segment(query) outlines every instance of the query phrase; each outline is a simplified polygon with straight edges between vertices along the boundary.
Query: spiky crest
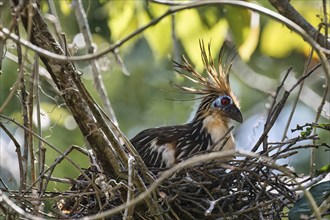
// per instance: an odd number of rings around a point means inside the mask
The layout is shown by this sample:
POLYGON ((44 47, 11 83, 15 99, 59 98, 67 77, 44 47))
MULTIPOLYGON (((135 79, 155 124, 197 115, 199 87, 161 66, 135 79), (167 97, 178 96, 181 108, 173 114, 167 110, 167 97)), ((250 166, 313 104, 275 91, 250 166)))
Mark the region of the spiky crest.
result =
MULTIPOLYGON (((231 62, 228 67, 225 63, 228 63, 229 52, 224 58, 225 48, 223 45, 220 51, 218 59, 218 69, 216 69, 210 50, 211 44, 208 44, 208 51, 206 51, 203 40, 199 41, 201 52, 201 56, 206 73, 206 77, 202 76, 187 60, 183 55, 182 58, 182 64, 174 61, 174 66, 176 67, 176 71, 182 76, 186 78, 199 86, 201 88, 196 88, 177 85, 176 86, 185 92, 205 96, 213 94, 220 94, 224 93, 228 94, 232 94, 229 82, 229 74, 231 66, 231 62), (182 72, 178 69, 185 70, 182 72)), ((231 60, 232 63, 234 55, 231 60)))

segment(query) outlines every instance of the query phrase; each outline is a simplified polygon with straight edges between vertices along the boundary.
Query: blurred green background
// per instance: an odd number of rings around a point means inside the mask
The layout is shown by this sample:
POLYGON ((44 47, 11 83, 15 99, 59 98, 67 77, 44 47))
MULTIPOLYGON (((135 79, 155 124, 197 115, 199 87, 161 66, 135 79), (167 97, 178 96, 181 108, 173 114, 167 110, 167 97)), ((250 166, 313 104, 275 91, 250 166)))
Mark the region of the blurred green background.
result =
MULTIPOLYGON (((202 66, 198 41, 203 38, 206 43, 211 42, 212 57, 216 57, 225 38, 235 45, 240 55, 233 61, 232 87, 241 104, 244 120, 243 125, 235 124, 236 141, 239 148, 250 150, 262 131, 267 107, 272 100, 269 94, 274 92, 287 69, 292 65, 293 71, 292 76, 298 77, 302 75, 311 47, 298 36, 283 25, 263 15, 259 15, 243 8, 223 5, 210 5, 194 9, 184 10, 166 18, 122 45, 118 51, 124 63, 119 63, 113 54, 109 54, 99 59, 98 63, 113 108, 122 131, 130 138, 145 128, 185 123, 193 114, 198 102, 192 100, 193 96, 183 94, 170 85, 170 81, 183 85, 190 84, 174 72, 172 60, 180 60, 180 56, 184 55, 195 65, 197 70, 202 71, 202 66)), ((83 0, 84 6, 97 50, 102 50, 166 12, 170 7, 144 1, 127 1, 83 0)), ((51 144, 64 151, 71 145, 85 146, 85 141, 53 85, 47 74, 40 74, 41 102, 44 121, 42 134, 51 144)), ((311 97, 323 97, 325 80, 323 71, 320 67, 305 83, 304 87, 309 89, 310 93, 303 94, 305 101, 300 101, 290 127, 295 128, 297 124, 303 125, 307 122, 314 122, 316 115, 315 110, 320 104, 319 100, 311 97)), ((81 55, 86 53, 71 1, 53 1, 56 7, 60 24, 71 46, 77 47, 76 55, 81 55)), ((11 186, 15 186, 18 173, 16 165, 14 148, 6 135, 0 130, 1 177, 11 186)), ((0 104, 6 99, 17 77, 17 65, 10 59, 10 55, 16 56, 16 44, 8 42, 6 56, 2 61, 2 72, 0 76, 0 104)), ((293 6, 315 27, 322 21, 321 1, 292 1, 293 6)), ((296 97, 296 88, 270 134, 270 141, 280 141, 283 135, 283 131, 293 103, 296 97)), ((76 67, 83 73, 82 78, 86 86, 98 103, 102 103, 94 88, 89 62, 76 62, 76 67)), ((309 150, 303 150, 287 162, 299 172, 309 173, 309 150)), ((22 122, 19 96, 17 94, 6 108, 3 114, 22 122)), ((55 169, 54 176, 74 178, 79 172, 70 163, 64 161, 55 169)), ((330 163, 330 153, 323 148, 318 148, 316 168, 330 163)), ((82 167, 88 167, 89 159, 80 153, 75 152, 68 155, 82 167)), ((4 4, 1 9, 1 17, 3 25, 8 27, 11 20, 9 6, 4 4)), ((41 7, 50 28, 54 30, 47 1, 42 1, 41 7)), ((51 165, 59 155, 47 146, 47 164, 51 165)), ((329 133, 320 130, 320 142, 330 144, 329 133)), ((23 132, 12 124, 8 126, 18 139, 23 132)), ((67 185, 53 184, 49 186, 59 190, 67 189, 67 185)), ((260 5, 274 10, 267 1, 255 1, 260 5)), ((321 117, 320 121, 329 123, 329 110, 327 110, 328 118, 321 117)), ((318 63, 317 56, 313 56, 311 67, 318 63)), ((34 63, 33 54, 30 50, 29 65, 34 63)), ((297 133, 292 134, 289 128, 288 137, 296 137, 297 133)), ((329 96, 325 107, 329 108, 329 96)))

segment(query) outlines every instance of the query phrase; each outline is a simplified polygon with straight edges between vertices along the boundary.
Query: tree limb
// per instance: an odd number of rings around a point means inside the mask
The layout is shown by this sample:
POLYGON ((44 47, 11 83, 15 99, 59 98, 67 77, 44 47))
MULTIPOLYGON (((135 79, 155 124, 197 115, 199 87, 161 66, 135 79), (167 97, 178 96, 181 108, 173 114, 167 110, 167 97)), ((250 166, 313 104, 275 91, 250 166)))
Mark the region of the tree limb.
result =
POLYGON ((286 17, 294 22, 298 25, 303 29, 311 36, 323 47, 327 49, 330 49, 330 43, 327 39, 327 37, 323 35, 308 22, 294 7, 290 4, 288 0, 269 0, 269 1, 276 9, 280 14, 286 17))
MULTIPOLYGON (((119 145, 115 141, 115 136, 110 139, 107 138, 104 130, 105 124, 99 111, 96 107, 93 100, 85 88, 80 79, 79 75, 71 62, 67 61, 60 61, 48 58, 44 56, 40 56, 40 57, 62 95, 63 98, 80 128, 81 131, 91 146, 98 158, 103 169, 118 176, 120 168, 118 163, 114 146, 119 145)), ((31 20, 31 42, 35 45, 53 53, 64 55, 64 53, 60 46, 55 40, 49 31, 47 26, 38 9, 34 8, 33 13, 33 17, 31 20)), ((25 28, 28 28, 29 19, 24 6, 21 16, 25 28)), ((13 1, 17 7, 20 1, 16 0, 13 1)))
MULTIPOLYGON (((128 157, 126 153, 114 133, 107 124, 102 112, 86 89, 81 80, 80 75, 71 61, 66 60, 62 61, 53 59, 40 54, 41 59, 60 92, 64 101, 71 111, 74 118, 84 136, 93 150, 104 172, 115 178, 127 179, 127 173, 122 170, 127 169, 128 163, 128 157)), ((30 40, 32 44, 36 46, 52 53, 64 56, 64 52, 49 30, 38 8, 34 6, 32 11, 33 16, 29 17, 26 2, 22 4, 21 0, 12 0, 17 9, 21 10, 21 19, 25 29, 31 27, 31 33, 30 40)), ((149 196, 145 199, 151 215, 156 216, 160 213, 157 203, 149 196)), ((138 189, 142 192, 145 188, 142 179, 136 174, 135 182, 138 189)), ((156 219, 163 219, 161 216, 156 219)))

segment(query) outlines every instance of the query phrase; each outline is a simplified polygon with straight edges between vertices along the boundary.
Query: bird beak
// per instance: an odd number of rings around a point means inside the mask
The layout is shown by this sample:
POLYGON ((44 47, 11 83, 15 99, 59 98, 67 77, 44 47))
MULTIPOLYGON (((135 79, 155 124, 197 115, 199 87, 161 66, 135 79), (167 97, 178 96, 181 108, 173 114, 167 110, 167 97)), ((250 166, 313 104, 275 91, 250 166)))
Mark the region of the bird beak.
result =
POLYGON ((244 122, 243 121, 243 117, 241 112, 239 108, 234 104, 233 104, 227 108, 226 111, 226 115, 230 118, 240 123, 244 122))

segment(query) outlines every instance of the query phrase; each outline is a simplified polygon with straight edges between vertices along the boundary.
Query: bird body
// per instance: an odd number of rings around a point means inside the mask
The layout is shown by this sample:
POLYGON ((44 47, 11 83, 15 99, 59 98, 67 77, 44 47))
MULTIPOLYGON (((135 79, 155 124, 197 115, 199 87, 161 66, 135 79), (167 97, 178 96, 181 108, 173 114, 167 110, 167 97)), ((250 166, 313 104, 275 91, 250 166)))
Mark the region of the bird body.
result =
POLYGON ((192 121, 186 124, 181 125, 160 127, 147 129, 137 134, 131 141, 132 145, 136 148, 138 152, 148 167, 167 168, 175 164, 200 152, 226 150, 235 149, 234 139, 229 129, 229 124, 231 119, 242 122, 242 115, 239 109, 239 104, 236 98, 233 94, 230 88, 227 72, 229 72, 230 68, 225 71, 220 64, 220 58, 218 72, 215 68, 211 55, 207 56, 205 50, 202 40, 200 44, 202 54, 202 58, 208 78, 205 78, 194 69, 184 57, 183 64, 175 63, 176 67, 188 73, 182 75, 203 88, 197 89, 180 86, 178 87, 189 93, 200 95, 202 100, 192 121))

